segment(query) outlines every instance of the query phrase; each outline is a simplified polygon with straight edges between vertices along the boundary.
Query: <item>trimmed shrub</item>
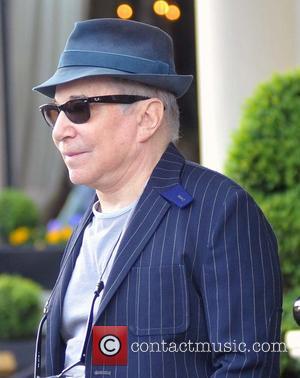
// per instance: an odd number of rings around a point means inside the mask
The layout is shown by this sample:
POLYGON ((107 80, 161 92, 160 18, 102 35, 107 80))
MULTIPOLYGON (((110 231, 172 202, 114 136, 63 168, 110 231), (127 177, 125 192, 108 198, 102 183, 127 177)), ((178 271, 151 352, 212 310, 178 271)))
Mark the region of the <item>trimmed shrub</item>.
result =
POLYGON ((0 238, 7 243, 10 232, 20 227, 24 227, 33 228, 37 226, 39 219, 39 213, 36 205, 29 197, 19 190, 8 188, 0 191, 0 238))
POLYGON ((260 85, 251 97, 246 101, 239 129, 234 135, 226 166, 226 173, 241 183, 251 192, 258 192, 266 195, 270 193, 282 192, 300 184, 300 71, 281 75, 276 75, 269 81, 260 85))
POLYGON ((19 276, 0 274, 0 339, 4 340, 25 338, 32 337, 35 335, 40 317, 42 312, 41 303, 41 296, 42 290, 40 286, 31 280, 23 278, 19 276))
POLYGON ((300 272, 299 268, 300 252, 300 185, 299 185, 282 193, 278 193, 266 196, 256 195, 256 199, 264 212, 267 216, 273 228, 278 240, 281 266, 285 291, 298 287, 300 296, 300 289, 299 285, 300 281, 300 272))

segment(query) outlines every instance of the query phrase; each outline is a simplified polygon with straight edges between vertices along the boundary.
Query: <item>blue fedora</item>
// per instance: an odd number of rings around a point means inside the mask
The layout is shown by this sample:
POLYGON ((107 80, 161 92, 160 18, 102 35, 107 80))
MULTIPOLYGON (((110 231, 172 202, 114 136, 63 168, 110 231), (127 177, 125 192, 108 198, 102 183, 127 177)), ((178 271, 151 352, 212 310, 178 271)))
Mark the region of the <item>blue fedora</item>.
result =
POLYGON ((53 76, 43 83, 32 89, 52 98, 55 96, 56 86, 82 78, 98 76, 118 77, 142 83, 174 93, 177 97, 181 97, 188 89, 193 79, 193 75, 178 75, 175 69, 172 38, 159 28, 140 22, 117 19, 104 18, 84 21, 76 23, 72 32, 61 55, 57 69, 53 76))

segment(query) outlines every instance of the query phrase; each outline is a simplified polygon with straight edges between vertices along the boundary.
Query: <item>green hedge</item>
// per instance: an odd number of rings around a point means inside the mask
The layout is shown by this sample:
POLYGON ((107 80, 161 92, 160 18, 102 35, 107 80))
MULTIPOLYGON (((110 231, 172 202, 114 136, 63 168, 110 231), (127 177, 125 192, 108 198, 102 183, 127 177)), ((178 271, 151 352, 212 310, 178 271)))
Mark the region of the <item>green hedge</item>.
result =
POLYGON ((281 265, 285 292, 288 290, 298 287, 300 297, 300 289, 299 285, 300 281, 300 271, 299 267, 300 257, 300 185, 299 185, 282 193, 270 194, 265 197, 256 194, 256 199, 267 216, 274 230, 278 240, 281 265))
POLYGON ((39 320, 42 312, 41 305, 41 298, 42 290, 40 286, 31 280, 18 276, 2 274, 0 277, 0 339, 5 340, 34 337, 36 332, 39 320))
MULTIPOLYGON (((300 271, 299 267, 300 255, 300 70, 296 71, 284 74, 276 74, 268 81, 258 86, 254 93, 246 102, 243 111, 240 126, 233 135, 233 140, 225 166, 225 172, 249 191, 260 205, 273 227, 278 239, 281 267, 283 275, 284 295, 282 331, 282 339, 287 330, 298 328, 292 317, 292 303, 300 294, 300 271)), ((282 354, 282 375, 287 376, 293 372, 300 374, 300 367, 286 354, 282 354)))
POLYGON ((39 218, 39 212, 37 207, 33 201, 25 194, 18 190, 8 188, 0 191, 0 238, 6 243, 8 239, 9 233, 17 228, 22 226, 30 228, 34 228, 38 224, 39 218))
POLYGON ((257 192, 266 194, 284 191, 300 184, 300 71, 281 75, 276 75, 269 81, 260 85, 252 96, 246 101, 239 129, 233 136, 233 142, 226 165, 226 171, 229 175, 245 185, 250 192, 257 192))

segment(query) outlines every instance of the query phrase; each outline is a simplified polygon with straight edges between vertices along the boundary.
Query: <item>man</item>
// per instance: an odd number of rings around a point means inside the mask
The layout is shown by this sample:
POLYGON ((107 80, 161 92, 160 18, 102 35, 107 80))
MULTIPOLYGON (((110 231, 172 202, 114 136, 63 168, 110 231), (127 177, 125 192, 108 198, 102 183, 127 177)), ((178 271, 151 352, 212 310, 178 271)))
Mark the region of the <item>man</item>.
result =
POLYGON ((178 138, 179 121, 176 99, 186 92, 192 80, 191 76, 177 75, 174 66, 172 42, 169 36, 158 28, 141 23, 116 19, 99 19, 77 23, 61 56, 57 71, 50 79, 34 89, 54 99, 53 103, 41 107, 42 114, 52 130, 52 137, 68 169, 72 183, 88 185, 96 190, 96 197, 66 247, 58 279, 47 307, 46 367, 48 375, 60 374, 66 368, 66 376, 96 377, 100 376, 129 377, 278 377, 278 353, 259 351, 260 344, 278 341, 281 309, 281 285, 275 235, 263 214, 248 194, 238 185, 222 175, 185 160, 172 143, 178 138), (118 363, 116 357, 118 338, 108 333, 107 337, 96 338, 100 326, 128 326, 128 361, 118 363), (104 362, 99 361, 99 349, 104 356, 104 362))

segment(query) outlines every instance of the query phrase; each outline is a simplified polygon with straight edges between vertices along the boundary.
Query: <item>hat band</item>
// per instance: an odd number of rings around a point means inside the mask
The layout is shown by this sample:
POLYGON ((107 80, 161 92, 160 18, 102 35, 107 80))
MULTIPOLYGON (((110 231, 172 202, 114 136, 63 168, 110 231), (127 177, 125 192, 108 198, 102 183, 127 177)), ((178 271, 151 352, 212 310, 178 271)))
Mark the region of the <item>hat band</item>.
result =
POLYGON ((131 73, 142 74, 169 74, 169 64, 159 61, 155 61, 143 58, 128 55, 114 54, 104 52, 82 51, 69 50, 64 52, 61 57, 58 66, 60 68, 71 66, 84 66, 99 67, 119 70, 131 73))

